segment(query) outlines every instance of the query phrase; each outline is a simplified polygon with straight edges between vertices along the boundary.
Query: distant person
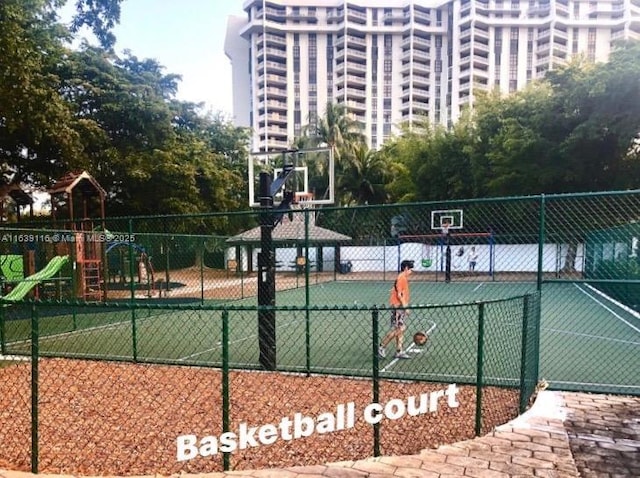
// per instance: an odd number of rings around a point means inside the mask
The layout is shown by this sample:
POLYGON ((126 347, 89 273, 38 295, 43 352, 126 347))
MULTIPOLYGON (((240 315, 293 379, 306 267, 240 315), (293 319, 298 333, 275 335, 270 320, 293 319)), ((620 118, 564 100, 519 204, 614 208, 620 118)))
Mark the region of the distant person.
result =
POLYGON ((411 274, 414 267, 414 261, 408 260, 402 260, 400 270, 393 287, 390 292, 390 297, 389 301, 392 308, 391 313, 391 328, 382 340, 379 347, 378 352, 379 357, 386 358, 386 346, 394 339, 396 352, 394 357, 398 359, 408 359, 411 357, 402 349, 404 333, 406 329, 406 318, 408 314, 407 308, 410 300, 410 292, 408 279, 411 274))
POLYGON ((476 251, 475 246, 472 246, 469 253, 468 257, 469 265, 469 271, 474 272, 477 263, 478 255, 476 251))

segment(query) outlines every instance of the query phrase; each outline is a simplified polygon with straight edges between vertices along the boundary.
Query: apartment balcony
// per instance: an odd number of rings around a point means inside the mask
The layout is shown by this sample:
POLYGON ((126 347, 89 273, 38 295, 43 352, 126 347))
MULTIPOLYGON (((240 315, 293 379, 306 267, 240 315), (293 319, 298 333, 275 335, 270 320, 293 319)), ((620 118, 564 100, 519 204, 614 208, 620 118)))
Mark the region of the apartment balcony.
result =
POLYGON ((348 75, 348 73, 366 73, 367 69, 365 64, 355 63, 351 61, 347 61, 344 65, 348 75))
POLYGON ((270 128, 274 125, 278 124, 279 125, 285 125, 286 127, 287 121, 287 114, 269 113, 267 114, 261 114, 258 118, 261 125, 265 124, 269 124, 270 128))
POLYGON ((469 27, 464 29, 460 31, 459 41, 462 42, 466 40, 470 41, 473 32, 473 28, 469 27))
POLYGON ((405 21, 413 18, 414 22, 429 26, 431 22, 431 17, 429 13, 424 12, 414 9, 412 16, 410 12, 404 13, 404 17, 405 21))
POLYGON ((346 76, 346 80, 348 84, 358 86, 365 86, 367 85, 367 81, 365 77, 364 76, 354 75, 349 74, 347 75, 346 76))
POLYGON ((299 8, 296 12, 292 8, 288 14, 288 20, 299 21, 305 21, 311 23, 317 23, 317 13, 302 12, 299 8))
MULTIPOLYGON (((356 101, 366 99, 367 95, 366 94, 366 90, 348 87, 346 89, 346 98, 356 99, 356 101)), ((345 89, 340 88, 336 91, 338 96, 344 97, 345 93, 345 89)))
POLYGON ((527 16, 532 17, 539 17, 548 16, 551 12, 551 8, 549 4, 545 4, 547 5, 538 5, 530 7, 527 11, 527 16))
POLYGON ((568 32, 561 30, 554 29, 553 33, 554 39, 555 40, 559 39, 563 40, 565 44, 567 43, 569 38, 568 33, 568 32))
POLYGON ((346 45, 350 48, 366 49, 366 39, 364 38, 353 35, 340 35, 335 39, 334 46, 341 48, 345 48, 346 45))
MULTIPOLYGON (((285 8, 266 7, 264 10, 264 18, 267 20, 272 21, 278 23, 286 23, 287 14, 285 8)), ((257 17, 262 17, 263 13, 262 9, 259 9, 256 13, 257 17)))
POLYGON ((266 104, 267 109, 270 111, 282 113, 287 111, 287 105, 286 101, 284 102, 273 100, 269 100, 265 102, 260 100, 259 108, 263 110, 266 104))
POLYGON ((260 75, 259 78, 258 83, 260 87, 264 87, 265 80, 271 86, 287 86, 287 80, 286 75, 268 74, 266 75, 260 75))
POLYGON ((414 62, 412 63, 412 67, 414 74, 418 74, 429 75, 431 71, 430 65, 427 63, 414 62))
POLYGON ((286 41, 286 37, 277 35, 270 33, 265 34, 267 35, 258 35, 257 40, 259 47, 262 47, 264 39, 266 40, 267 46, 271 46, 275 45, 277 46, 286 47, 287 43, 286 41))
MULTIPOLYGON (((288 96, 286 88, 266 87, 266 97, 271 99, 276 98, 284 99, 286 100, 288 96)), ((258 98, 265 98, 265 89, 261 87, 258 91, 258 98)))
POLYGON ((356 112, 366 112, 367 108, 366 107, 366 102, 362 101, 347 100, 345 103, 344 101, 344 103, 348 110, 358 113, 356 112))
POLYGON ((418 50, 429 51, 430 49, 430 40, 414 36, 412 37, 408 37, 404 38, 402 44, 403 49, 407 49, 413 47, 414 50, 418 50))
POLYGON ((428 89, 414 88, 412 89, 413 98, 416 99, 428 100, 430 96, 430 93, 428 89))
MULTIPOLYGON (((269 136, 273 137, 276 139, 283 140, 287 141, 286 140, 288 136, 287 128, 285 127, 281 127, 269 124, 268 128, 268 132, 269 136)), ((263 126, 265 125, 260 125, 263 126)))
POLYGON ((267 61, 267 62, 260 61, 257 65, 257 70, 258 74, 262 74, 265 70, 265 65, 267 74, 273 73, 278 74, 287 73, 287 67, 286 62, 267 61))
POLYGON ((408 62, 411 58, 423 61, 424 62, 429 62, 430 58, 430 53, 420 50, 414 50, 408 49, 403 51, 402 58, 403 62, 408 62))
POLYGON ((269 57, 273 57, 282 59, 286 59, 287 56, 286 49, 282 49, 270 47, 266 47, 268 48, 260 49, 258 51, 258 58, 262 57, 265 53, 269 57))
POLYGON ((536 52, 538 58, 542 56, 548 56, 550 52, 550 44, 551 43, 547 42, 546 43, 538 44, 538 46, 536 52))
POLYGON ((489 61, 488 57, 480 55, 474 54, 472 58, 473 60, 473 64, 474 68, 479 68, 484 70, 488 69, 490 64, 489 61))
POLYGON ((333 9, 329 9, 327 12, 327 23, 331 24, 334 23, 340 23, 344 21, 344 9, 342 8, 337 8, 333 9))
POLYGON ((367 17, 366 13, 352 8, 347 7, 347 20, 356 23, 362 24, 366 24, 367 18, 367 17))
POLYGON ((406 16, 404 12, 399 10, 395 10, 384 14, 383 16, 383 20, 384 22, 388 22, 399 21, 404 22, 406 16))

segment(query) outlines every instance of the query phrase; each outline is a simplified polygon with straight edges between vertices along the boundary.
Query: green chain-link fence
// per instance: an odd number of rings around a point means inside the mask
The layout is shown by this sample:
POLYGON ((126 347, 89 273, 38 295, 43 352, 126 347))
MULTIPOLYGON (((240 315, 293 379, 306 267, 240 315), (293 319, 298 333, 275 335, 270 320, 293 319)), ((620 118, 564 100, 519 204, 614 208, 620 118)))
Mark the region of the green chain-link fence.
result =
MULTIPOLYGON (((3 440, 13 444, 0 459, 19 467, 74 472, 140 474, 147 462, 157 463, 157 472, 196 471, 271 466, 300 461, 332 461, 381 453, 396 454, 485 432, 525 409, 539 378, 546 378, 551 388, 640 395, 640 325, 636 274, 640 191, 593 194, 540 196, 348 208, 302 209, 267 218, 260 212, 179 217, 104 218, 73 224, 21 224, 6 226, 0 232, 3 302, 0 324, 2 396, 11 397, 10 406, 2 407, 3 440), (409 349, 411 360, 378 359, 374 348, 388 328, 388 301, 401 259, 416 262, 411 281, 411 308, 404 346, 409 349), (432 392, 445 404, 450 384, 457 384, 460 406, 452 413, 427 413, 371 424, 361 418, 368 403, 391 403, 389 414, 400 413, 401 403, 432 392), (272 423, 277 429, 263 428, 268 446, 233 447, 231 437, 220 447, 223 432, 236 433, 243 422, 250 428, 272 423), (280 420, 298 413, 300 425, 323 416, 323 428, 298 439, 282 439, 288 425, 280 420), (203 447, 194 459, 177 460, 176 437, 194 435, 220 452, 203 447), (261 359, 264 331, 259 324, 275 324, 268 337, 275 341, 275 366, 266 370, 261 359), (261 270, 260 254, 265 232, 260 220, 270 224, 273 261, 261 270), (348 447, 332 438, 330 416, 341 416, 348 447), (265 292, 265 278, 273 277, 273 307, 257 306, 265 292), (423 349, 410 343, 416 330, 428 331, 429 341, 423 349), (78 416, 108 433, 55 422, 75 423, 78 416), (61 460, 56 453, 59 442, 77 451, 61 460), (348 428, 345 421, 353 410, 358 419, 348 428), (398 433, 411 448, 399 449, 398 433), (103 439, 109 441, 109 453, 100 452, 103 439), (152 436, 137 432, 151 424, 152 436)), ((183 451, 188 455, 194 447, 186 437, 183 451)))

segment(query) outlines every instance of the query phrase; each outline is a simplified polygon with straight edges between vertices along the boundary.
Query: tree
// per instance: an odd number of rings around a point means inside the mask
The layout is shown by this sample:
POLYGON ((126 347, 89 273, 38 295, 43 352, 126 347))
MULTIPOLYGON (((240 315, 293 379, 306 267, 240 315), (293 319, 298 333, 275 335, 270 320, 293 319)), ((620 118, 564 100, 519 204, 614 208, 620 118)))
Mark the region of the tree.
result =
POLYGON ((386 202, 385 185, 388 179, 388 165, 385 157, 370 149, 363 143, 355 146, 353 153, 349 157, 350 161, 345 161, 344 165, 336 179, 337 189, 340 193, 341 204, 346 205, 381 204, 386 202))

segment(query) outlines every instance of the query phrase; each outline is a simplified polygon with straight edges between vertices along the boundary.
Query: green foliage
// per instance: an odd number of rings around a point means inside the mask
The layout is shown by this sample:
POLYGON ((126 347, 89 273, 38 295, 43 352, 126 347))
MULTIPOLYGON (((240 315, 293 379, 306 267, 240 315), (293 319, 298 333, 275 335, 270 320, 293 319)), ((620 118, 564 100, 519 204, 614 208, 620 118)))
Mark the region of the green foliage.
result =
POLYGON ((139 59, 129 51, 119 58, 110 49, 114 40, 111 30, 119 19, 121 0, 77 0, 72 32, 84 26, 91 28, 101 42, 102 48, 85 45, 79 50, 69 50, 67 45, 72 33, 57 22, 55 10, 66 2, 56 0, 8 0, 0 3, 0 66, 4 74, 0 77, 0 151, 3 158, 2 170, 9 179, 47 186, 70 170, 87 169, 107 191, 107 214, 114 215, 194 213, 243 209, 246 195, 245 174, 249 135, 220 116, 200 115, 200 105, 177 101, 175 97, 180 79, 178 75, 164 73, 162 65, 152 59, 139 59))

